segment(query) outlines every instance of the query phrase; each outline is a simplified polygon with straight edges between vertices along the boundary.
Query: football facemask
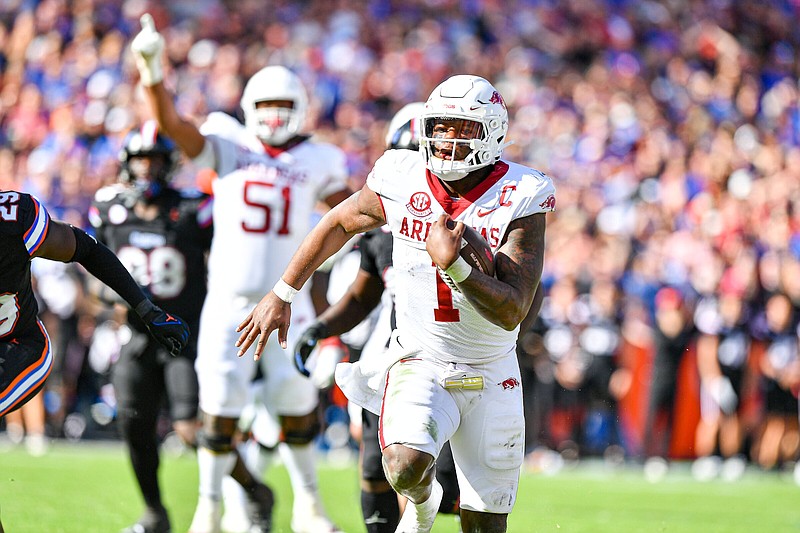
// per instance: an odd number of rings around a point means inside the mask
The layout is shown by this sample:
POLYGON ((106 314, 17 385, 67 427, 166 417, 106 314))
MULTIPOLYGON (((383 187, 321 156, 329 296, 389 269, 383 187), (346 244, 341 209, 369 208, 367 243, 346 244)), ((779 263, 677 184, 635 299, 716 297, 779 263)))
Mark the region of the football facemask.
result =
POLYGON ((169 182, 170 168, 170 164, 166 157, 162 155, 133 155, 128 158, 127 165, 128 169, 127 174, 128 178, 127 183, 131 184, 136 189, 148 197, 157 196, 161 191, 169 182))
POLYGON ((173 173, 177 166, 180 158, 180 154, 172 141, 158 133, 158 128, 155 121, 149 120, 144 123, 141 128, 128 134, 119 155, 120 165, 120 181, 133 186, 137 190, 147 199, 156 198, 169 183, 173 173))
POLYGON ((264 143, 274 146, 282 145, 300 132, 304 122, 307 108, 307 97, 304 87, 296 75, 284 67, 278 66, 269 66, 260 70, 249 79, 242 94, 241 105, 244 114, 246 127, 264 143), (258 107, 259 102, 286 101, 291 102, 292 107, 258 107))
POLYGON ((469 173, 496 162, 501 156, 503 150, 509 143, 504 142, 508 128, 508 115, 503 99, 489 82, 477 76, 459 75, 451 77, 436 88, 426 103, 422 115, 424 129, 420 144, 428 169, 443 181, 455 181, 463 178, 469 173))

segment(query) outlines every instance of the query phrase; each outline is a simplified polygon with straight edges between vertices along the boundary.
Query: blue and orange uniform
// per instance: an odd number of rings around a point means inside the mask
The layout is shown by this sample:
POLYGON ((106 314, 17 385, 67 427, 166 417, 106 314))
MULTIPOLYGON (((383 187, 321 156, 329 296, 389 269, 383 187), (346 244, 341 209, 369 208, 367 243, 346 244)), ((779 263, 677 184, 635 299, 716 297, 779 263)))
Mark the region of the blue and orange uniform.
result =
POLYGON ((38 307, 31 282, 31 258, 47 235, 51 219, 45 207, 32 195, 12 191, 0 192, 0 247, 3 251, 0 255, 0 417, 20 407, 34 396, 42 387, 52 368, 53 358, 50 340, 44 327, 38 318, 38 307))

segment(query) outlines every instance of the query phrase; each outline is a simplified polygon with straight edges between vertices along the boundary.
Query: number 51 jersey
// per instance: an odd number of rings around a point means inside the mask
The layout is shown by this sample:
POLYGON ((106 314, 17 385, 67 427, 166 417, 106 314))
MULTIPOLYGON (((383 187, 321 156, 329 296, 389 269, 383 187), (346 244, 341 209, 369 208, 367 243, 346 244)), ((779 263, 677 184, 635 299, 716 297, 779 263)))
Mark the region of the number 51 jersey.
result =
POLYGON ((406 150, 388 150, 375 164, 367 180, 367 186, 379 195, 394 241, 393 255, 396 289, 396 320, 399 333, 413 338, 424 351, 439 359, 469 363, 484 363, 500 358, 515 350, 518 326, 514 331, 507 331, 482 317, 461 292, 451 290, 439 275, 427 251, 425 242, 432 223, 446 211, 452 218, 476 229, 489 243, 493 253, 497 252, 513 220, 555 210, 555 189, 550 178, 538 171, 514 163, 498 161, 490 175, 462 198, 452 198, 439 180, 426 169, 423 159, 418 153, 406 150))
POLYGON ((209 121, 200 129, 214 148, 217 178, 213 182, 215 236, 209 258, 209 292, 243 296, 258 300, 277 281, 302 241, 311 229, 314 211, 318 202, 334 193, 347 189, 347 173, 345 155, 338 147, 308 139, 284 151, 268 154, 258 140, 236 122, 215 120, 209 115, 209 121))

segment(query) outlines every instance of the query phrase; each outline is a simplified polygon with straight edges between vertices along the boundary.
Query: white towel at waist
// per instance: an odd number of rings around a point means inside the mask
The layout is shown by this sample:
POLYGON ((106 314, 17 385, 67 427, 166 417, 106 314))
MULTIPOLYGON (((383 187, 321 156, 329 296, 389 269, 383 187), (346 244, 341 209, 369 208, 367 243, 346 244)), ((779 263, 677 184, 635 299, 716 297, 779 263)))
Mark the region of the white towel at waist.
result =
POLYGON ((335 381, 347 398, 352 402, 376 414, 380 413, 382 398, 389 369, 398 361, 418 354, 420 350, 407 336, 398 341, 398 334, 396 329, 392 334, 388 349, 379 357, 374 357, 352 363, 338 363, 335 372, 335 381))

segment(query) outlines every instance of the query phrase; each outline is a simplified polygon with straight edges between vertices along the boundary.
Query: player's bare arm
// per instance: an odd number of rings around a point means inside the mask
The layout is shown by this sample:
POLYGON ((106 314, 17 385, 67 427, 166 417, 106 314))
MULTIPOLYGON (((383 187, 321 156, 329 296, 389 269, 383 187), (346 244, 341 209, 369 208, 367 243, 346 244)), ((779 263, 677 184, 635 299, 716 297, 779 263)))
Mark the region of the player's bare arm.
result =
POLYGON ((327 309, 317 319, 324 323, 330 335, 340 335, 352 329, 368 316, 371 311, 380 303, 384 288, 383 281, 379 276, 375 276, 360 269, 357 276, 342 298, 327 309))
POLYGON ((167 348, 173 356, 177 356, 189 340, 189 331, 184 322, 177 317, 168 315, 149 300, 113 252, 80 229, 59 221, 51 220, 46 237, 34 256, 62 262, 78 262, 90 273, 119 294, 147 325, 148 329, 155 339, 167 348))
POLYGON ((357 234, 379 227, 385 223, 384 215, 377 194, 366 186, 329 211, 312 230, 295 253, 276 287, 265 295, 258 304, 237 328, 241 334, 236 343, 239 357, 245 354, 252 344, 256 342, 254 358, 259 359, 269 337, 273 331, 278 330, 278 340, 283 348, 287 347, 287 338, 291 315, 290 303, 294 295, 306 282, 320 265, 342 247, 351 238, 357 234))
POLYGON ((33 255, 37 257, 63 262, 69 262, 75 254, 76 241, 74 233, 69 225, 59 221, 51 220, 46 238, 33 255))
POLYGON ((383 212, 377 195, 365 185, 361 190, 351 195, 328 212, 312 230, 295 253, 281 278, 292 287, 298 289, 303 286, 317 268, 327 259, 339 250, 354 236, 381 226, 385 223, 383 212))
POLYGON ((197 127, 179 116, 173 103, 171 96, 163 85, 164 39, 156 29, 152 16, 146 12, 140 19, 142 29, 135 37, 131 43, 131 47, 145 92, 152 111, 162 131, 176 142, 182 151, 191 158, 198 156, 204 148, 205 140, 197 127))
POLYGON ((201 153, 206 141, 196 125, 181 117, 174 106, 172 96, 161 82, 149 87, 144 87, 153 113, 163 133, 170 137, 189 158, 194 158, 201 153))
POLYGON ((353 191, 348 188, 346 188, 334 193, 325 198, 324 202, 328 207, 332 208, 336 206, 344 201, 352 195, 353 191))
POLYGON ((501 246, 495 256, 496 280, 474 269, 467 279, 459 283, 459 287, 478 312, 489 321, 507 330, 513 330, 527 316, 542 274, 543 266, 545 226, 545 213, 539 213, 516 220, 512 222, 501 246))

